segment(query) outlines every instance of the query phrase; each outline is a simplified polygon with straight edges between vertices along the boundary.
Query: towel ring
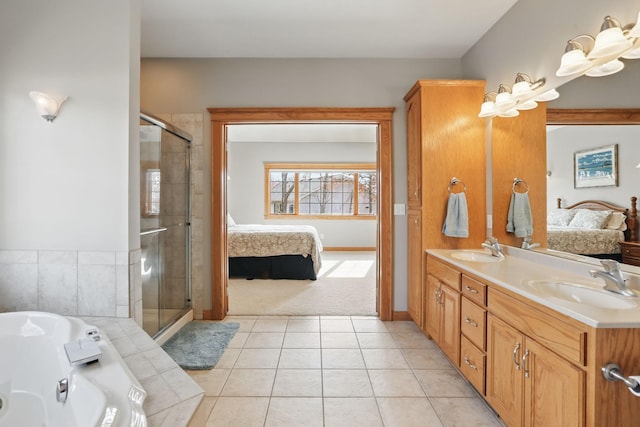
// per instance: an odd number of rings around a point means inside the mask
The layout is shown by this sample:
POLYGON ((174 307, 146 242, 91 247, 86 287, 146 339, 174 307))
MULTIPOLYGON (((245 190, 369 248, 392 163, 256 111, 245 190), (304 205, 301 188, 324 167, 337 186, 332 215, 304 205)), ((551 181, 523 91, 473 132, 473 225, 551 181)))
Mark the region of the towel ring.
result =
POLYGON ((512 190, 515 194, 516 190, 516 187, 521 184, 524 184, 526 189, 527 190, 523 192, 523 194, 527 194, 529 191, 529 186, 527 182, 516 177, 513 182, 512 189, 512 190))
POLYGON ((452 177, 450 181, 448 187, 448 191, 449 193, 453 192, 451 190, 452 186, 454 186, 458 184, 462 184, 463 188, 463 192, 466 192, 466 184, 462 181, 456 178, 457 177, 452 177))

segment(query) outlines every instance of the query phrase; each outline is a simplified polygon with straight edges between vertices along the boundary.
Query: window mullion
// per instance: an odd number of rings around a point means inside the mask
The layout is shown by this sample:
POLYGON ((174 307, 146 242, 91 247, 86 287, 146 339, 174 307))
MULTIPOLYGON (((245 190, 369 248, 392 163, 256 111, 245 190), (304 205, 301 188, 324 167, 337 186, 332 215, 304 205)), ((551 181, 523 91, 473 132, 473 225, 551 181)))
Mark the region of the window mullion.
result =
POLYGON ((299 174, 296 170, 294 181, 294 198, 295 202, 294 213, 297 217, 299 214, 299 174))
POLYGON ((353 175, 353 190, 352 188, 353 193, 354 215, 354 216, 358 216, 359 195, 358 190, 358 185, 359 179, 358 174, 356 171, 353 175))

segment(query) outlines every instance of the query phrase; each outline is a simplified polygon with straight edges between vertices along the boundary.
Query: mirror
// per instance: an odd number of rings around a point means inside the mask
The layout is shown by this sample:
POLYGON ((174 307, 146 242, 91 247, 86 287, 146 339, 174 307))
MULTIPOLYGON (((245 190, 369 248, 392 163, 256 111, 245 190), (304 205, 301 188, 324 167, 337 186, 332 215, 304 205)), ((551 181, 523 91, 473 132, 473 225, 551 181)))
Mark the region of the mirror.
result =
MULTIPOLYGON (((640 172, 636 167, 640 161, 640 109, 547 109, 547 210, 556 208, 556 198, 562 198, 562 207, 584 200, 600 200, 628 208, 631 207, 631 196, 640 197, 640 189, 637 185, 640 172), (576 175, 580 178, 580 166, 576 172, 576 159, 580 160, 592 149, 615 146, 618 158, 612 157, 617 174, 618 184, 596 181, 583 185, 583 181, 578 181, 579 188, 575 188, 576 175)), ((620 254, 611 258, 621 260, 620 254)), ((611 257, 600 255, 590 255, 596 257, 611 257)), ((550 235, 550 242, 555 239, 550 235)), ((562 249, 568 250, 563 244, 562 249)), ((554 248, 552 243, 549 248, 554 248)))

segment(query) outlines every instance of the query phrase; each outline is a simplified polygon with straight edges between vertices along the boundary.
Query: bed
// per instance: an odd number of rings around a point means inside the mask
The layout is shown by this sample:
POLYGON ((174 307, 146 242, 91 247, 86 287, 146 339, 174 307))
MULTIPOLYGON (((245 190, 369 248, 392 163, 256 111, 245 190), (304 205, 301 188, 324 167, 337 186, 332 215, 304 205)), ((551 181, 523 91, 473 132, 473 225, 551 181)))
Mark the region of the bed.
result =
POLYGON ((595 257, 621 259, 620 241, 638 241, 638 230, 636 197, 631 197, 631 207, 627 208, 615 205, 607 202, 595 200, 586 200, 561 208, 562 198, 557 198, 557 208, 548 213, 547 222, 547 248, 555 250, 595 257))
POLYGON ((292 279, 301 280, 306 279, 315 280, 321 267, 321 259, 322 245, 317 231, 314 226, 304 225, 254 225, 236 224, 230 221, 228 227, 228 243, 229 277, 236 277, 268 279, 292 279))

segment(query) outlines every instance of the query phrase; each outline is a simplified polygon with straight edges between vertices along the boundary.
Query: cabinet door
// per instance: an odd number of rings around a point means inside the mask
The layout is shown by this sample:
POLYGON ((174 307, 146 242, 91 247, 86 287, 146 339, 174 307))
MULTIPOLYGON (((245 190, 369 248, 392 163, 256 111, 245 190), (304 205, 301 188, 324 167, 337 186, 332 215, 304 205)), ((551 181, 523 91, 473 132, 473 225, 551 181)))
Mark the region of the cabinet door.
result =
POLYGON ((440 338, 439 345, 442 350, 456 366, 460 367, 459 353, 460 355, 460 293, 443 284, 441 287, 442 294, 441 298, 440 329, 440 338))
MULTIPOLYGON (((521 426, 523 419, 523 382, 524 378, 521 367, 524 345, 524 336, 515 329, 491 314, 488 314, 487 329, 487 343, 486 398, 489 403, 509 426, 521 426)), ((552 423, 548 425, 561 425, 552 423)))
POLYGON ((421 111, 421 94, 418 90, 407 103, 407 178, 407 199, 409 208, 421 206, 421 170, 422 166, 421 157, 421 146, 422 138, 421 131, 422 127, 421 122, 422 118, 421 111))
POLYGON ((525 426, 547 426, 556 425, 566 427, 580 427, 585 425, 585 372, 534 341, 528 338, 526 344, 525 356, 522 360, 525 386, 525 426))
POLYGON ((436 343, 440 344, 440 317, 441 307, 440 303, 441 299, 441 283, 436 277, 430 274, 427 274, 426 279, 426 304, 425 308, 423 329, 436 343))
POLYGON ((408 300, 407 302, 409 315, 414 322, 422 328, 423 323, 423 307, 425 303, 423 296, 423 273, 424 253, 422 249, 421 236, 421 211, 413 211, 409 210, 407 214, 408 228, 408 250, 407 263, 408 300))

